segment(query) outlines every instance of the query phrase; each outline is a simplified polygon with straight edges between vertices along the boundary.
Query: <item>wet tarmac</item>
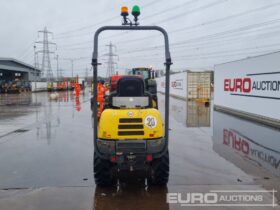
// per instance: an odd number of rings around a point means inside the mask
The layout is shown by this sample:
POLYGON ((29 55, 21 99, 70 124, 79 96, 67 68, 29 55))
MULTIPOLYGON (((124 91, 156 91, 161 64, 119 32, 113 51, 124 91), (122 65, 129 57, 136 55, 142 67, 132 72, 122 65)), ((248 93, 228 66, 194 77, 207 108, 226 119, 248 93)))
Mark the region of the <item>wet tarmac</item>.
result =
MULTIPOLYGON (((280 131, 221 113, 213 111, 212 104, 208 107, 193 101, 183 101, 171 97, 170 112, 170 179, 167 187, 153 187, 147 186, 145 180, 139 180, 131 177, 114 188, 100 188, 95 186, 93 178, 93 142, 92 123, 90 107, 90 93, 87 91, 78 98, 69 92, 60 92, 58 100, 50 101, 48 93, 0 95, 0 209, 6 210, 31 209, 49 210, 56 209, 170 209, 271 209, 273 199, 276 204, 280 198, 279 193, 270 192, 274 189, 280 191, 280 131), (181 203, 167 203, 167 193, 208 193, 213 190, 220 191, 251 191, 263 193, 263 203, 271 206, 256 207, 243 205, 238 207, 200 206, 188 206, 181 203)), ((160 109, 163 113, 164 98, 159 94, 160 109)))

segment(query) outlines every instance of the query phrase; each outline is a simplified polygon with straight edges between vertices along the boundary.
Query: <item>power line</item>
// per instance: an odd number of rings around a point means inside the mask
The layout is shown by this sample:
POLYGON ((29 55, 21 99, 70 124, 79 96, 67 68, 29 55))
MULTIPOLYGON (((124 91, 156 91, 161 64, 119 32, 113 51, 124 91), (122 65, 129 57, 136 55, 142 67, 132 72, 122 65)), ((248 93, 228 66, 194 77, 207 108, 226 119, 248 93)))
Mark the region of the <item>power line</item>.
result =
MULTIPOLYGON (((65 32, 59 33, 57 34, 59 38, 62 35, 68 34, 69 35, 70 33, 74 33, 89 29, 95 26, 100 25, 104 23, 111 22, 109 21, 116 20, 114 19, 121 17, 118 15, 111 17, 94 24, 85 26, 72 30, 67 31, 65 32)), ((159 2, 158 0, 155 0, 151 2, 143 5, 142 8, 144 8, 150 6, 159 2)))
MULTIPOLYGON (((198 54, 182 55, 172 56, 172 59, 175 60, 182 59, 189 60, 193 60, 197 59, 197 60, 201 59, 205 59, 221 57, 222 58, 228 56, 243 55, 256 54, 263 54, 265 53, 278 51, 280 50, 274 49, 260 50, 251 52, 247 50, 251 50, 258 49, 258 48, 247 48, 249 49, 245 49, 226 51, 212 52, 205 54, 198 54), (232 52, 236 52, 237 53, 232 53, 232 52), (219 55, 222 54, 223 56, 219 55)), ((145 57, 141 57, 141 59, 153 60, 162 59, 158 57, 147 56, 145 57)), ((132 57, 122 57, 125 59, 130 59, 134 57, 132 57)), ((259 48, 264 47, 265 46, 260 46, 259 48)), ((280 44, 280 43, 278 44, 279 46, 280 44)))
POLYGON ((30 42, 32 43, 28 44, 28 47, 24 49, 25 50, 21 52, 19 56, 16 56, 20 59, 21 59, 25 57, 28 52, 29 54, 34 44, 34 42, 30 42))
POLYGON ((78 58, 61 58, 61 60, 70 61, 71 67, 71 77, 74 78, 74 61, 82 60, 86 58, 87 59, 89 58, 87 57, 80 57, 78 58))
MULTIPOLYGON (((238 18, 242 16, 246 16, 253 13, 276 7, 276 6, 280 6, 280 3, 276 3, 274 4, 268 5, 250 10, 249 10, 239 13, 222 18, 214 19, 216 20, 207 21, 202 23, 189 26, 181 28, 175 30, 169 31, 169 34, 176 33, 187 30, 194 30, 195 28, 204 27, 213 24, 236 18, 238 18)), ((125 44, 131 42, 139 41, 156 37, 158 35, 152 35, 146 37, 129 40, 127 40, 119 42, 119 43, 123 43, 125 44)))
MULTIPOLYGON (((182 45, 176 45, 178 46, 174 46, 171 48, 173 52, 172 54, 178 52, 178 50, 174 50, 177 48, 183 48, 180 51, 186 52, 187 51, 193 51, 199 49, 196 47, 190 47, 190 45, 186 46, 187 45, 180 46, 182 45)), ((130 54, 130 56, 133 52, 133 54, 148 50, 150 51, 155 50, 157 50, 163 48, 158 46, 156 47, 149 48, 143 49, 144 48, 136 49, 133 51, 121 51, 123 52, 122 55, 125 54, 130 54)), ((242 37, 238 36, 239 37, 235 37, 228 39, 229 37, 225 37, 227 38, 227 40, 222 40, 220 39, 215 42, 211 42, 207 44, 212 44, 215 49, 218 44, 219 46, 222 45, 218 43, 231 40, 238 38, 236 39, 242 39, 242 37), (214 44, 216 45, 213 45, 214 44)), ((262 34, 263 38, 267 38, 266 39, 272 35, 278 35, 279 33, 280 31, 275 31, 278 32, 278 33, 272 32, 274 33, 266 33, 262 34)), ((153 55, 160 55, 160 53, 155 53, 157 54, 149 54, 150 58, 153 55)), ((229 44, 238 44, 235 42, 226 42, 229 44)), ((201 44, 200 45, 200 46, 205 48, 205 43, 201 44)), ((136 58, 141 58, 144 56, 139 56, 136 58)), ((273 45, 269 45, 269 46, 278 45, 276 44, 271 44, 273 45)), ((257 48, 260 46, 257 46, 253 48, 257 48)), ((260 35, 258 38, 262 38, 260 35)), ((88 59, 90 59, 90 57, 85 58, 88 59)), ((261 46, 264 47, 269 47, 267 46, 261 46)), ((134 57, 129 56, 132 58, 134 57)), ((258 30, 260 30, 259 28, 258 30)), ((251 38, 250 40, 252 40, 251 38)), ((256 40, 255 38, 254 40, 256 40)), ((243 39, 242 41, 244 41, 243 39)))
POLYGON ((190 11, 181 13, 167 18, 156 22, 158 23, 156 24, 169 21, 174 21, 175 18, 179 18, 196 12, 201 12, 203 10, 216 6, 220 4, 222 4, 226 2, 228 2, 228 0, 218 0, 216 1, 203 6, 197 8, 190 11))
MULTIPOLYGON (((157 0, 155 0, 151 2, 143 5, 143 7, 147 7, 157 3, 160 1, 157 0)), ((75 21, 68 22, 68 24, 73 25, 73 23, 78 22, 77 20, 73 20, 75 21)), ((95 14, 95 16, 103 15, 104 13, 104 11, 102 11, 98 14, 95 14)), ((57 33, 59 35, 67 33, 71 33, 71 31, 65 31, 67 32, 57 33)), ((62 23, 58 24, 58 26, 64 26, 65 24, 66 23, 62 23)), ((89 28, 93 26, 91 25, 88 26, 89 28)), ((77 31, 77 30, 78 29, 74 30, 77 31)))
MULTIPOLYGON (((183 45, 183 46, 178 45, 173 47, 172 46, 173 53, 171 54, 177 53, 178 51, 174 49, 178 48, 182 48, 182 50, 178 50, 183 52, 192 51, 193 54, 193 51, 199 49, 196 47, 191 47, 183 45)), ((153 48, 149 48, 143 49, 144 48, 136 49, 134 50, 136 51, 123 51, 122 55, 126 54, 130 54, 131 55, 133 52, 133 54, 144 51, 149 50, 149 51, 156 50, 157 50, 163 47, 151 47, 153 48)), ((258 46, 252 47, 252 49, 264 47, 269 47, 276 46, 279 44, 275 43, 270 45, 258 46)), ((224 40, 218 40, 215 42, 211 42, 207 44, 214 44, 215 49, 217 45, 221 45, 218 43, 224 40)), ((263 36, 263 38, 268 38, 270 34, 268 33, 264 33, 263 36)), ((150 57, 154 55, 160 55, 160 53, 156 53, 154 54, 149 54, 148 56, 150 57)), ((142 58, 144 57, 140 55, 140 56, 135 57, 130 56, 131 59, 132 58, 142 58)), ((230 44, 238 44, 235 42, 227 42, 230 44)), ((205 44, 199 44, 202 45, 200 46, 205 48, 205 44)), ((232 37, 231 39, 227 39, 226 41, 233 40, 232 37)), ((90 59, 90 57, 85 57, 85 59, 90 59)), ((273 35, 278 35, 273 32, 272 34, 273 35)), ((238 39, 243 38, 239 36, 238 39)), ((280 31, 277 31, 279 35, 279 33, 280 31)), ((236 37, 233 38, 236 39, 236 37)), ((260 38, 262 37, 257 37, 260 38)), ((247 49, 246 47, 245 49, 247 49)))
MULTIPOLYGON (((205 47, 205 46, 210 44, 213 45, 213 44, 227 41, 235 40, 239 40, 244 41, 244 35, 246 35, 245 38, 249 35, 251 36, 250 33, 254 33, 258 31, 264 32, 263 31, 265 30, 262 28, 258 28, 256 29, 252 29, 249 31, 245 31, 241 32, 244 34, 231 34, 226 37, 221 37, 215 41, 214 42, 210 40, 210 43, 207 39, 199 41, 199 42, 192 42, 188 43, 188 46, 183 45, 173 46, 173 48, 171 50, 175 48, 184 48, 192 46, 200 46, 205 47), (202 41, 208 41, 205 43, 200 43, 200 42, 204 42, 202 41)), ((258 34, 258 37, 257 37, 253 40, 250 37, 250 41, 251 41, 255 41, 257 38, 261 38, 265 35, 267 36, 264 38, 268 38, 269 36, 278 35, 279 33, 279 31, 273 31, 271 32, 264 33, 262 34, 258 34)), ((92 49, 92 46, 88 47, 83 47, 65 48, 61 49, 64 50, 70 50, 68 51, 75 50, 79 50, 92 49)), ((119 52, 131 53, 135 53, 145 51, 147 48, 145 50, 144 48, 140 48, 140 50, 136 48, 132 51, 122 50, 119 52)), ((148 48, 150 50, 154 50, 162 48, 158 46, 154 47, 152 47, 148 48)), ((271 29, 275 29, 277 27, 273 26, 272 25, 271 29)), ((234 44, 236 44, 232 42, 230 42, 228 43, 234 44)), ((122 43, 123 42, 118 42, 118 44, 122 43)), ((194 49, 192 48, 187 48, 190 49, 194 49)), ((257 34, 253 34, 254 36, 257 34)), ((197 48, 199 47, 194 47, 197 48)))
POLYGON ((190 58, 188 57, 176 57, 175 59, 189 60, 210 59, 215 58, 219 58, 223 59, 225 57, 229 57, 245 55, 247 58, 252 56, 261 55, 269 53, 275 52, 275 50, 269 50, 263 51, 264 50, 260 51, 248 52, 240 53, 226 54, 221 57, 220 55, 216 55, 210 56, 212 55, 201 57, 190 58))
MULTIPOLYGON (((210 8, 219 4, 221 4, 229 0, 219 0, 214 2, 203 6, 189 11, 187 12, 182 13, 179 15, 174 16, 160 21, 157 21, 157 23, 167 22, 176 18, 188 15, 192 13, 199 12, 203 11, 202 10, 210 8)), ((181 8, 182 7, 190 4, 191 3, 198 2, 196 1, 189 1, 184 3, 180 5, 178 5, 176 6, 171 9, 165 10, 155 14, 159 14, 160 13, 161 15, 165 13, 173 10, 177 8, 181 8)), ((123 36, 124 33, 122 31, 122 33, 111 35, 113 36, 106 37, 106 39, 118 36, 123 36)), ((132 32, 130 31, 129 31, 125 33, 127 33, 127 34, 132 32)), ((150 17, 155 15, 151 15, 147 17, 150 17)), ((145 19, 144 17, 143 19, 145 19)))
MULTIPOLYGON (((229 37, 232 36, 240 36, 241 33, 247 32, 251 33, 252 32, 247 30, 252 30, 250 27, 249 29, 243 30, 239 32, 238 31, 234 32, 229 32, 230 35, 226 34, 220 34, 224 32, 222 32, 211 34, 206 35, 208 36, 198 37, 194 40, 194 38, 192 38, 188 40, 184 40, 183 42, 179 43, 172 43, 170 44, 174 47, 172 49, 176 47, 188 48, 187 47, 186 45, 196 45, 199 43, 207 41, 211 41, 210 44, 213 43, 213 40, 219 39, 218 41, 224 39, 222 40, 226 39, 229 40, 229 37), (176 44, 175 46, 172 44, 176 44)), ((237 16, 241 14, 242 13, 240 13, 233 15, 232 15, 225 18, 222 18, 211 21, 204 22, 211 24, 221 22, 222 20, 223 19, 223 21, 228 20, 233 18, 233 16, 239 17, 237 16)), ((267 24, 265 24, 262 26, 271 25, 275 23, 271 23, 267 24)), ((251 10, 251 11, 255 10, 261 11, 260 8, 259 8, 251 10)), ((183 29, 177 29, 177 31, 175 32, 174 30, 174 33, 178 32, 182 30, 183 29)), ((261 26, 257 26, 258 29, 261 30, 261 26)), ((128 53, 135 52, 133 51, 128 51, 128 53)), ((162 47, 160 47, 152 49, 159 49, 162 47)), ((200 26, 198 24, 197 27, 198 27, 202 26, 200 23, 200 26)), ((73 50, 78 49, 78 48, 73 48, 73 50)), ((243 13, 244 16, 246 11, 244 12, 243 13)), ((79 48, 81 49, 87 49, 85 48, 79 48)), ((88 49, 92 48, 91 46, 90 48, 86 48, 88 49)), ((202 45, 203 47, 203 44, 199 44, 202 45)), ((146 50, 145 48, 143 51, 146 50)), ((187 26, 190 27, 192 26, 187 26)), ((249 26, 244 26, 247 27, 249 26)), ((144 48, 139 48, 142 49, 144 48)))
MULTIPOLYGON (((263 26, 266 25, 274 24, 280 22, 280 19, 275 19, 273 20, 272 20, 260 23, 248 25, 233 29, 220 32, 199 37, 192 38, 184 41, 175 42, 170 44, 170 45, 174 47, 174 46, 181 45, 179 46, 185 45, 190 43, 194 43, 195 41, 200 42, 198 41, 206 40, 217 39, 217 38, 221 39, 221 35, 222 36, 233 33, 240 32, 263 26)), ((128 51, 128 53, 147 50, 151 49, 159 49, 163 47, 165 45, 156 45, 158 46, 154 46, 143 49, 144 48, 135 49, 132 51, 128 51)))
MULTIPOLYGON (((206 9, 216 5, 219 4, 223 3, 225 1, 229 1, 227 0, 219 0, 217 1, 195 9, 188 12, 189 13, 184 12, 180 17, 192 13, 199 11, 201 11, 204 9, 206 9)), ((101 24, 105 22, 108 22, 108 20, 106 20, 101 22, 90 26, 82 27, 78 29, 71 31, 65 32, 62 34, 68 34, 68 36, 61 36, 63 37, 58 36, 57 38, 59 39, 64 38, 69 38, 78 36, 76 35, 69 35, 69 33, 78 32, 79 32, 86 29, 87 28, 95 26, 101 24)), ((173 9, 180 8, 184 6, 191 4, 189 3, 194 3, 198 1, 189 1, 182 4, 178 5, 174 7, 173 8, 173 9)), ((119 33, 108 37, 103 38, 103 39, 107 39, 112 37, 121 36, 123 35, 123 33, 119 33)), ((168 10, 160 11, 161 15, 167 12, 171 11, 171 9, 168 10)), ((115 17, 108 19, 111 20, 112 20, 120 16, 115 16, 115 17)), ((170 20, 168 19, 164 20, 166 21, 162 21, 160 22, 165 22, 170 20)), ((154 16, 154 14, 149 16, 148 17, 154 16)), ((143 8, 145 7, 144 5, 143 8)), ((125 32, 128 33, 130 32, 125 32)), ((145 19, 144 17, 143 19, 145 19)), ((86 33, 85 35, 87 35, 86 33)), ((157 16, 157 13, 156 14, 157 16)))
MULTIPOLYGON (((207 46, 208 45, 212 45, 212 47, 216 48, 217 46, 221 46, 221 43, 229 45, 236 45, 237 43, 238 42, 233 42, 233 40, 246 41, 256 41, 260 39, 260 38, 264 38, 266 39, 269 37, 274 36, 278 36, 280 32, 279 30, 271 33, 264 33, 260 35, 254 39, 245 40, 243 39, 245 38, 240 35, 232 37, 224 37, 228 39, 225 39, 223 38, 212 41, 206 40, 204 40, 208 42, 204 43, 190 43, 187 45, 179 45, 173 46, 171 43, 172 48, 171 49, 172 52, 179 51, 174 49, 181 48, 182 48, 182 51, 188 51, 188 50, 192 51, 201 48, 205 49, 207 46)), ((121 51, 123 55, 124 54, 133 54, 141 52, 147 50, 147 47, 146 49, 140 48, 136 49, 134 50, 136 51, 121 51)), ((156 46, 158 47, 149 48, 148 50, 151 51, 160 49, 163 47, 156 46)))
POLYGON ((192 30, 196 28, 202 27, 217 23, 236 18, 240 18, 242 16, 246 16, 253 13, 261 11, 262 12, 267 9, 273 8, 280 5, 280 3, 278 3, 274 4, 268 5, 261 7, 250 10, 245 11, 243 12, 228 16, 223 18, 219 18, 214 20, 204 22, 200 24, 193 25, 185 27, 172 31, 171 33, 187 30, 192 30))
MULTIPOLYGON (((222 0, 224 1, 219 0, 214 2, 203 6, 195 9, 188 12, 185 12, 181 14, 181 16, 176 15, 171 18, 177 18, 183 16, 188 15, 192 13, 200 11, 201 12, 202 10, 210 8, 217 5, 225 2, 229 0, 222 0)), ((177 6, 173 7, 173 9, 182 7, 194 2, 195 1, 189 1, 187 2, 177 6)), ((114 37, 114 38, 119 36, 123 36, 124 35, 123 31, 122 33, 116 34, 113 35, 108 37, 102 38, 100 39, 106 39, 114 37)), ((69 36, 57 37, 60 38, 67 38, 76 37, 76 35, 67 35, 69 36)), ((170 20, 170 18, 168 18, 166 19, 159 22, 166 22, 170 20)), ((169 11, 170 10, 160 11, 161 14, 169 11)), ((84 34, 87 35, 89 34, 84 34)), ((97 23, 96 25, 98 25, 97 23)), ((126 33, 128 33, 127 31, 126 33)), ((88 43, 87 41, 86 43, 88 43)))
POLYGON ((144 17, 140 19, 143 20, 150 18, 154 18, 156 16, 161 15, 165 13, 172 12, 176 11, 176 9, 184 7, 194 3, 196 3, 201 0, 192 0, 188 1, 183 3, 184 4, 177 5, 173 7, 166 9, 164 9, 160 11, 144 17))
POLYGON ((62 33, 59 33, 57 37, 61 37, 61 35, 67 35, 65 34, 69 35, 69 33, 74 33, 82 31, 93 27, 101 24, 109 22, 116 19, 118 17, 119 17, 119 15, 117 16, 111 17, 97 23, 91 25, 78 28, 74 30, 67 31, 62 33))
POLYGON ((229 30, 216 33, 204 36, 193 38, 186 41, 184 41, 178 42, 173 44, 175 45, 179 45, 201 40, 204 39, 220 38, 220 36, 223 36, 232 33, 239 33, 243 31, 249 30, 255 28, 261 27, 261 26, 273 24, 278 23, 280 23, 280 19, 275 19, 273 20, 272 20, 260 23, 244 26, 234 29, 229 30))

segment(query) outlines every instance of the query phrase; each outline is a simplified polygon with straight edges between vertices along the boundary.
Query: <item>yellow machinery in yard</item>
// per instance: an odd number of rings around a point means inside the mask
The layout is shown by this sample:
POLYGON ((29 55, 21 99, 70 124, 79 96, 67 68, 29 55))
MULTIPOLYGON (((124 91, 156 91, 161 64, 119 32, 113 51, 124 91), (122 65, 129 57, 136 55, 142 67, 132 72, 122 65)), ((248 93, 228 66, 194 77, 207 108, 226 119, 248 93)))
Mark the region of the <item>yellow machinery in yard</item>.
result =
POLYGON ((30 92, 31 90, 31 86, 30 82, 22 80, 16 80, 8 82, 7 83, 3 85, 4 89, 4 91, 2 92, 9 93, 15 93, 30 92))
POLYGON ((98 29, 95 34, 94 39, 94 49, 92 58, 94 85, 93 103, 94 137, 94 178, 97 186, 111 186, 116 184, 118 178, 123 173, 143 174, 150 185, 166 185, 169 177, 169 154, 168 150, 169 132, 169 77, 170 67, 172 63, 169 50, 169 44, 167 32, 163 28, 156 26, 139 26, 138 22, 138 18, 140 11, 138 6, 134 6, 132 13, 134 17, 134 23, 128 19, 128 11, 127 7, 122 7, 123 22, 122 26, 105 26, 98 29), (143 78, 138 76, 123 76, 118 80, 116 91, 110 93, 108 97, 108 102, 98 121, 97 112, 97 91, 98 53, 98 38, 100 33, 109 30, 136 31, 151 30, 160 32, 164 36, 165 46, 166 87, 165 92, 165 119, 163 120, 159 111, 153 107, 153 97, 151 93, 145 89, 145 82, 143 78))
POLYGON ((157 90, 157 83, 155 79, 153 78, 155 77, 154 72, 151 68, 147 68, 144 67, 140 68, 132 68, 132 70, 128 72, 131 75, 138 75, 142 76, 145 82, 145 90, 149 92, 152 96, 153 102, 155 108, 158 108, 157 90))

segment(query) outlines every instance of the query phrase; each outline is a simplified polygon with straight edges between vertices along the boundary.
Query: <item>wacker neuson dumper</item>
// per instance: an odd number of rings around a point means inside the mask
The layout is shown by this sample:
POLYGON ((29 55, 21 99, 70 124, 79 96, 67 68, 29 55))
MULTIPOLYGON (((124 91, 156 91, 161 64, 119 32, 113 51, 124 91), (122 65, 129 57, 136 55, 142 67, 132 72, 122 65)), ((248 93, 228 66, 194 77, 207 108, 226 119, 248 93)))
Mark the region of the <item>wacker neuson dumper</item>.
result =
POLYGON ((138 17, 140 14, 140 10, 138 6, 134 6, 132 13, 134 17, 134 22, 128 19, 128 7, 122 7, 122 11, 123 21, 122 26, 105 26, 98 29, 94 36, 94 48, 92 60, 94 84, 93 108, 94 130, 94 177, 97 186, 111 186, 117 184, 118 176, 122 173, 138 172, 145 175, 149 184, 154 185, 166 185, 169 177, 169 155, 168 151, 169 121, 169 74, 171 63, 172 65, 169 49, 169 44, 167 32, 163 28, 156 26, 139 26, 138 17), (108 30, 137 31, 150 30, 159 31, 164 36, 165 48, 165 65, 166 69, 165 94, 165 116, 164 123, 158 110, 152 107, 152 94, 146 91, 145 84, 143 78, 135 75, 121 77, 117 83, 117 89, 108 96, 108 107, 102 112, 98 122, 97 113, 97 87, 98 57, 98 38, 100 33, 108 30))

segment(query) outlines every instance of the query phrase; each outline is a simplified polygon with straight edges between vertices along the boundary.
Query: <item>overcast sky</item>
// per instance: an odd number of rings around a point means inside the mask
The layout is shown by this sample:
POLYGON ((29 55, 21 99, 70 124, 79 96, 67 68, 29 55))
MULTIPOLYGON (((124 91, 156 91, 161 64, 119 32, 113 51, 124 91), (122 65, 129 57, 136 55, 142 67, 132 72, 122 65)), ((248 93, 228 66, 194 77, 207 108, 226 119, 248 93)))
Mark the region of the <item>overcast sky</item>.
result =
MULTIPOLYGON (((90 63, 93 46, 92 42, 93 34, 98 27, 105 25, 121 25, 120 6, 127 5, 130 9, 136 4, 141 7, 140 25, 158 25, 164 27, 169 34, 173 64, 172 69, 177 71, 186 69, 197 70, 213 69, 213 65, 225 62, 279 50, 280 0, 156 0, 70 0, 0 0, 1 10, 0 57, 8 57, 15 58, 30 64, 34 64, 34 42, 42 40, 42 34, 38 35, 38 31, 46 28, 54 34, 49 37, 50 41, 56 43, 58 47, 49 47, 60 57, 59 64, 65 76, 71 75, 71 67, 69 59, 76 59, 74 63, 74 74, 84 75, 86 68, 91 68, 90 63)), ((162 69, 164 61, 163 50, 163 40, 159 33, 153 32, 107 32, 102 35, 100 42, 100 62, 106 62, 106 56, 101 56, 108 52, 106 45, 111 42, 117 47, 115 52, 119 57, 114 59, 118 62, 117 70, 121 72, 125 69, 140 66, 152 66, 156 69, 162 69)), ((53 73, 56 74, 56 64, 53 53, 51 56, 53 73)), ((100 69, 100 75, 106 75, 106 65, 102 65, 100 69)), ((35 49, 40 50, 42 45, 37 44, 35 49)), ((42 63, 41 55, 38 62, 42 63)))

